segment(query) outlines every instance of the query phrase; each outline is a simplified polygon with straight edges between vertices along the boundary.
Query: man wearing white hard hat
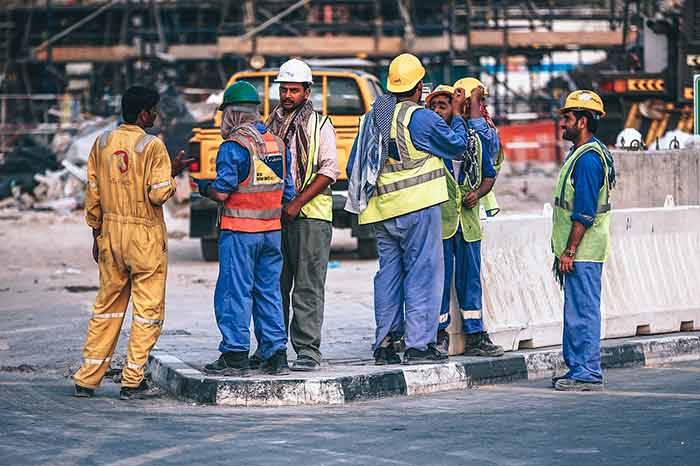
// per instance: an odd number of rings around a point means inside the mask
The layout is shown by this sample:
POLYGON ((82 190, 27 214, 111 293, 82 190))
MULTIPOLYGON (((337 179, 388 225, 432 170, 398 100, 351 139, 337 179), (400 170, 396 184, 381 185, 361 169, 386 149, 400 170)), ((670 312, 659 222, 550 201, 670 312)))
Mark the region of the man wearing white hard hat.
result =
POLYGON ((268 129, 283 140, 291 150, 292 156, 291 172, 298 195, 283 207, 282 249, 284 261, 281 283, 285 321, 292 344, 297 354, 297 360, 290 366, 293 371, 309 371, 319 369, 322 356, 320 349, 325 296, 324 291, 332 231, 332 196, 330 186, 339 176, 335 131, 329 119, 314 110, 310 96, 313 79, 311 70, 307 64, 297 59, 291 59, 281 66, 275 82, 279 84, 279 104, 271 112, 267 122, 268 129))

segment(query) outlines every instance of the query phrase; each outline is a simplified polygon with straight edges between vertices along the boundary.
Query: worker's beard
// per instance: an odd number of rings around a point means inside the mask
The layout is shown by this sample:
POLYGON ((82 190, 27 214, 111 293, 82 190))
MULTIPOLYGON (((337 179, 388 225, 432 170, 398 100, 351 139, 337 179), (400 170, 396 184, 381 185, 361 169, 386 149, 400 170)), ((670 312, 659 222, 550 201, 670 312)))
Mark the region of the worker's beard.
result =
POLYGON ((564 128, 564 131, 562 135, 563 139, 573 142, 577 141, 580 135, 580 131, 576 128, 564 128))

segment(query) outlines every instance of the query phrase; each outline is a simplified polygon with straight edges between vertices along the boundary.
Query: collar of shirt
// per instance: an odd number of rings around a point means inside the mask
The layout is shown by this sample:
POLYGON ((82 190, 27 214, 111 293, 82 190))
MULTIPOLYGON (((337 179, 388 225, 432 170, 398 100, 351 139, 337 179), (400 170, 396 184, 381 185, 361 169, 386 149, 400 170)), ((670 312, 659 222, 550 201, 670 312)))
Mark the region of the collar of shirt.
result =
POLYGON ((132 131, 141 133, 145 133, 144 129, 143 129, 139 126, 135 124, 125 123, 120 124, 120 128, 128 131, 132 131))

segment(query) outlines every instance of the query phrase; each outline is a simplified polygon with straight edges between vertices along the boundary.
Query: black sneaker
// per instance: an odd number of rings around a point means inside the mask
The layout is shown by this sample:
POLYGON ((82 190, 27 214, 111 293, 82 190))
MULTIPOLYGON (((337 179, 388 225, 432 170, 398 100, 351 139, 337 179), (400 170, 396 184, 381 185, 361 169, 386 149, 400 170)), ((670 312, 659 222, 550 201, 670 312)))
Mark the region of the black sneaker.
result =
POLYGON ((551 379, 552 387, 554 388, 557 382, 560 380, 567 378, 565 373, 564 375, 554 376, 553 375, 551 379))
POLYGON ((504 352, 503 347, 493 344, 486 332, 481 332, 474 334, 467 334, 465 340, 465 349, 464 356, 497 357, 503 356, 504 352))
POLYGON ((293 371, 303 371, 307 372, 319 370, 321 365, 309 356, 305 355, 299 355, 295 361, 292 364, 290 368, 293 371))
POLYGON ((577 380, 569 378, 561 378, 554 384, 554 389, 558 391, 571 391, 575 392, 600 391, 604 391, 604 386, 602 382, 590 382, 577 380))
POLYGON ((267 374, 272 375, 284 375, 289 374, 289 369, 286 350, 278 350, 268 359, 264 361, 261 367, 261 371, 267 374))
POLYGON ((74 395, 75 397, 84 398, 89 398, 94 396, 95 394, 95 390, 90 388, 84 387, 77 384, 75 384, 75 390, 74 395))
POLYGON ((260 368, 263 362, 262 358, 257 351, 249 358, 249 368, 252 370, 256 370, 260 368))
POLYGON ((429 344, 426 350, 420 350, 413 348, 409 348, 404 352, 403 364, 406 365, 433 364, 444 362, 448 359, 448 356, 440 352, 434 344, 429 344))
POLYGON ((247 375, 249 367, 248 353, 243 351, 239 352, 232 352, 222 353, 217 360, 204 366, 203 370, 206 374, 224 376, 234 376, 241 377, 247 375))
POLYGON ((386 365, 399 364, 401 363, 401 359, 395 350, 393 345, 388 347, 379 347, 374 351, 375 365, 386 365))
POLYGON ((120 391, 120 399, 123 400, 146 399, 158 397, 162 395, 161 390, 156 387, 149 386, 145 380, 143 380, 138 387, 122 387, 120 391))
POLYGON ((449 355, 449 333, 445 330, 440 330, 437 335, 436 342, 436 347, 442 354, 449 355))

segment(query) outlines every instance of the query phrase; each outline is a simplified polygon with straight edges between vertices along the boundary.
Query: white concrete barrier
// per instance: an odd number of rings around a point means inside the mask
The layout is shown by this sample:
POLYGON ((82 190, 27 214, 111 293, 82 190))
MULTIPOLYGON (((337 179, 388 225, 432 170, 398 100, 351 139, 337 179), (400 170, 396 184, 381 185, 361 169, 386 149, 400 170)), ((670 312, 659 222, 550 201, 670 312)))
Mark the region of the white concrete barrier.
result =
MULTIPOLYGON (((611 226, 612 250, 603 272, 602 322, 601 336, 607 338, 693 330, 700 326, 700 206, 687 207, 613 210, 611 226)), ((563 296, 551 272, 553 257, 550 251, 551 217, 531 216, 500 216, 483 222, 484 239, 482 249, 483 308, 485 324, 494 341, 508 350, 561 344, 563 296)), ((452 322, 448 330, 451 335, 451 355, 462 352, 464 341, 461 332, 461 318, 453 291, 452 322)))

